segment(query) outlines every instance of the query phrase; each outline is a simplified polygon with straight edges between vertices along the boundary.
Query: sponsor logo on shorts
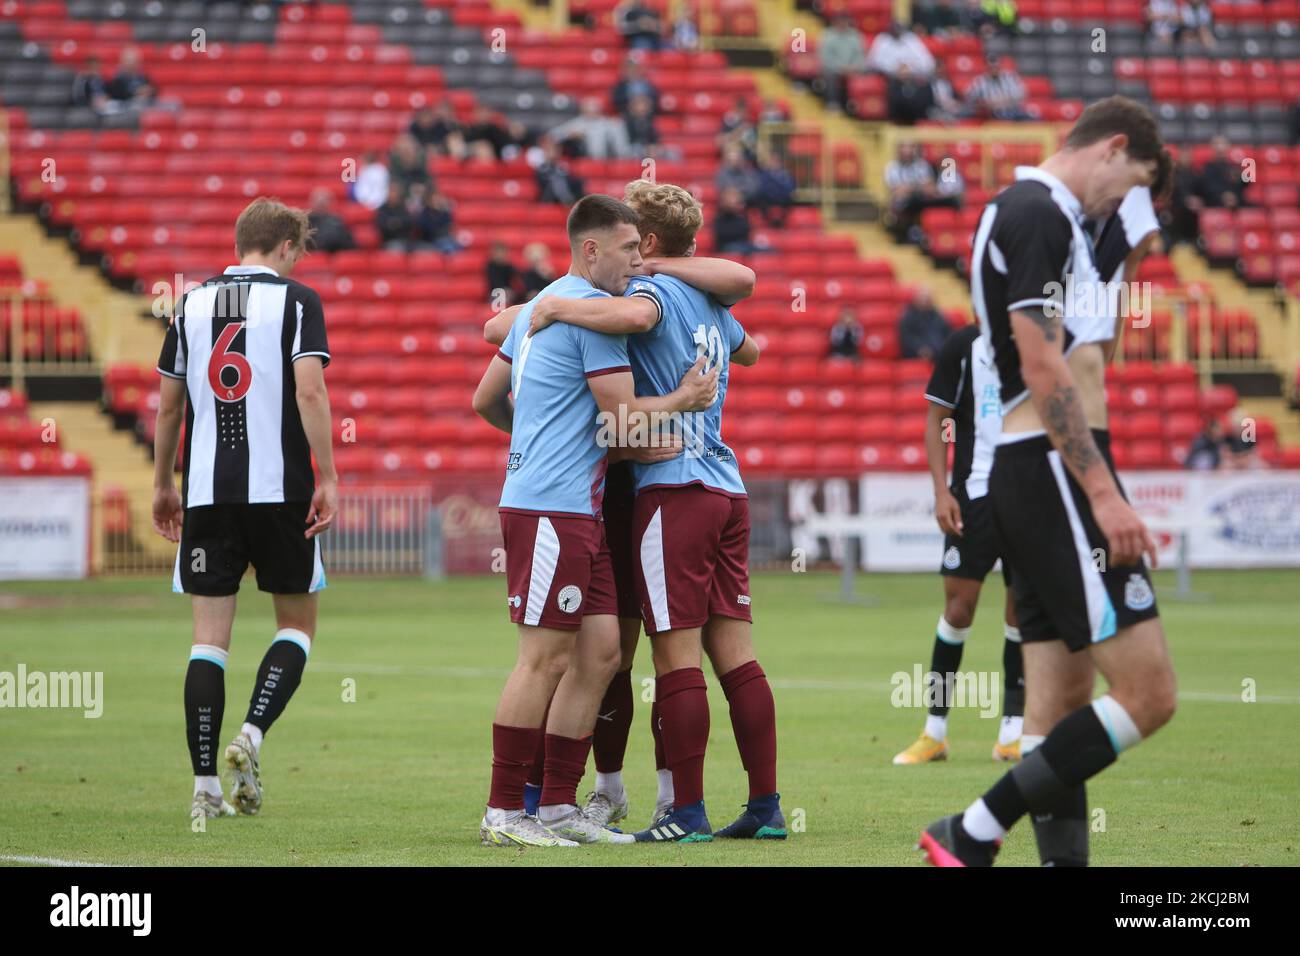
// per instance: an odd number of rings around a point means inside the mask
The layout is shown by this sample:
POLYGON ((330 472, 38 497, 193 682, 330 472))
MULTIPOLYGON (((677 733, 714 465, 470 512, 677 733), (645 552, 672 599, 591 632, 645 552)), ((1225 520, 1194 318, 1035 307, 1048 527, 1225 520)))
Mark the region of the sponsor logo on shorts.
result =
POLYGON ((522 599, 520 595, 513 595, 508 598, 508 604, 512 607, 516 608, 520 607, 522 603, 522 599))
POLYGON ((582 601, 582 592, 578 587, 572 585, 564 587, 560 590, 557 596, 557 603, 561 610, 567 613, 572 614, 576 612, 580 606, 582 601))
POLYGON ((744 606, 750 606, 751 602, 751 599, 749 595, 742 595, 737 595, 737 603, 744 606))
POLYGON ((946 551, 943 558, 943 566, 949 570, 954 570, 960 566, 961 562, 961 556, 958 547, 954 545, 949 547, 946 551))
POLYGON ((1139 573, 1132 573, 1125 585, 1125 606, 1134 611, 1141 611, 1150 608, 1154 603, 1154 595, 1150 585, 1139 573))

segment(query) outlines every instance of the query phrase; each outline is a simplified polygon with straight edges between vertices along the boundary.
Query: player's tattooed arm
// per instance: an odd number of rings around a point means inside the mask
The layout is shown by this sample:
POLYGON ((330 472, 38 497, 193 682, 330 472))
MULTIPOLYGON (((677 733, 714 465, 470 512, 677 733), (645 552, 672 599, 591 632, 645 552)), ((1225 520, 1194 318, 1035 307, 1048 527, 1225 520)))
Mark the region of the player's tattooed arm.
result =
POLYGON ((593 331, 612 335, 641 333, 652 329, 660 319, 659 309, 655 301, 647 296, 638 295, 623 297, 604 296, 581 299, 571 299, 554 296, 542 297, 535 302, 531 313, 529 335, 535 334, 555 322, 576 325, 593 331))
POLYGON ((496 314, 485 323, 483 331, 484 338, 488 343, 498 347, 503 344, 516 317, 523 305, 516 305, 507 308, 496 314))
POLYGON ((493 356, 475 392, 472 403, 474 411, 491 425, 508 434, 512 432, 513 418, 513 406, 509 397, 511 385, 511 365, 499 356, 493 356))
POLYGON ((1076 475, 1083 474, 1096 465, 1103 463, 1074 386, 1059 383, 1041 400, 1036 400, 1046 430, 1066 463, 1076 475))
POLYGON ((724 306, 730 306, 752 295, 756 284, 756 276, 753 270, 741 263, 721 258, 686 256, 688 257, 652 258, 644 260, 644 267, 650 275, 661 274, 672 276, 710 295, 724 306))

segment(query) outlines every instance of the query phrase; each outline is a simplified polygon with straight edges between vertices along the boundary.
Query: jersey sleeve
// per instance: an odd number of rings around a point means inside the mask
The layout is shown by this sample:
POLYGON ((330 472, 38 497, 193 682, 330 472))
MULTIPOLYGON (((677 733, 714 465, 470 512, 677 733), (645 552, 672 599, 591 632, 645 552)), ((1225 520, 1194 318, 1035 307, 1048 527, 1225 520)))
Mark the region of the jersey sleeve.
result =
POLYGON ((583 370, 587 378, 626 371, 630 372, 630 363, 625 335, 608 335, 575 326, 564 326, 575 334, 582 358, 583 370))
POLYGON ((167 327, 156 370, 164 376, 179 379, 185 379, 187 369, 183 330, 184 298, 182 298, 174 316, 167 327))
POLYGON ((931 377, 926 387, 925 396, 929 401, 954 410, 959 402, 962 379, 962 360, 967 356, 971 336, 962 330, 955 330, 944 342, 936 358, 931 377))
POLYGON ((1007 311, 1041 309, 1051 301, 1059 302, 1063 294, 1061 286, 1072 243, 1072 229, 1069 221, 1050 198, 1044 196, 1040 201, 1026 203, 999 216, 990 238, 1005 261, 1007 280, 1007 311), (1052 295, 1052 286, 1057 287, 1056 295, 1052 295))
POLYGON ((497 350, 497 356, 507 362, 512 364, 516 353, 517 345, 517 339, 516 330, 520 325, 517 315, 515 322, 511 326, 504 340, 497 350))
POLYGON ((745 341, 746 331, 742 325, 729 310, 724 310, 725 317, 724 322, 725 333, 727 337, 729 352, 734 353, 741 348, 745 341))
POLYGON ((632 280, 625 292, 625 297, 641 297, 653 302, 656 308, 656 322, 649 330, 640 334, 656 337, 661 334, 665 324, 662 320, 664 315, 664 305, 663 294, 651 279, 646 278, 632 280))
POLYGON ((329 365, 330 357, 326 334, 323 309, 319 295, 312 290, 304 290, 296 304, 298 325, 291 352, 291 362, 307 356, 316 356, 320 358, 323 367, 329 365))

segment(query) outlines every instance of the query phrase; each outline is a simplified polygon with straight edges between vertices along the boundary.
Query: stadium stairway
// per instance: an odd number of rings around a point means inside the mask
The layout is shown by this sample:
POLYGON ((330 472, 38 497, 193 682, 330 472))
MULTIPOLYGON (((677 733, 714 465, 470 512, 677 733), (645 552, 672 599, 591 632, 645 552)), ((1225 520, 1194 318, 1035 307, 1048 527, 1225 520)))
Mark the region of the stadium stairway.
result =
MULTIPOLYGON (((68 244, 48 234, 33 217, 13 214, 0 219, 0 246, 20 258, 24 276, 46 282, 57 305, 76 308, 86 319, 91 353, 104 368, 118 360, 133 359, 158 351, 158 327, 139 318, 149 300, 113 289, 98 269, 81 264, 68 244)), ((61 448, 88 457, 93 463, 92 492, 95 502, 124 496, 136 506, 129 513, 124 531, 131 551, 143 551, 150 559, 167 560, 174 549, 152 532, 147 504, 152 498, 152 464, 130 431, 118 430, 95 401, 31 401, 28 413, 33 420, 53 419, 61 448)), ((96 520, 93 552, 99 561, 108 553, 103 536, 109 523, 96 520)), ((50 384, 43 384, 38 391, 51 392, 50 384)))

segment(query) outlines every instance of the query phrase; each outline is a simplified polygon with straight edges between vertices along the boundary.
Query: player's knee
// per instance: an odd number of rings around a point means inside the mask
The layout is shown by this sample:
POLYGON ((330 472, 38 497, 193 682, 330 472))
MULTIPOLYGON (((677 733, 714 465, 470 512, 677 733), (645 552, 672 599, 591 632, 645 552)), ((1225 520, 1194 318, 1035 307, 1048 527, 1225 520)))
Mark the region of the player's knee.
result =
POLYGON ((944 619, 954 628, 969 628, 973 623, 976 606, 974 602, 964 597, 951 597, 945 603, 944 619))

